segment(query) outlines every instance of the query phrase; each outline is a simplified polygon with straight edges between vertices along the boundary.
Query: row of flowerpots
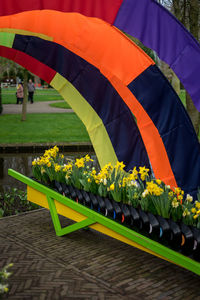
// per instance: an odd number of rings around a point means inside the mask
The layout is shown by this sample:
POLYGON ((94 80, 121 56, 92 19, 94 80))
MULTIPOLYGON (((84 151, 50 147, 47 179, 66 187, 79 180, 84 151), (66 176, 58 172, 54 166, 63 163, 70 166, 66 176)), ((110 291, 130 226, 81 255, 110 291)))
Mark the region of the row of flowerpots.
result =
POLYGON ((84 190, 80 190, 72 186, 57 182, 54 182, 54 189, 61 194, 102 214, 142 234, 147 236, 152 239, 155 240, 164 245, 182 253, 196 260, 200 261, 200 232, 197 228, 188 226, 183 223, 177 223, 170 219, 166 219, 160 216, 156 216, 151 213, 143 211, 144 210, 134 208, 127 204, 120 203, 110 199, 101 197, 85 191, 84 190))

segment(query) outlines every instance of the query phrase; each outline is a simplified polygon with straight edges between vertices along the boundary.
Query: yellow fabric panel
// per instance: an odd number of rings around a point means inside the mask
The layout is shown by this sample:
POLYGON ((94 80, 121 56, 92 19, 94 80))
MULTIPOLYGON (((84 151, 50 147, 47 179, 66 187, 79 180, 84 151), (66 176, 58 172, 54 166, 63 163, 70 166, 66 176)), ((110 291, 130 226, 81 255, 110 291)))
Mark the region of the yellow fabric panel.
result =
POLYGON ((84 124, 87 130, 89 135, 95 151, 98 158, 99 163, 101 167, 110 162, 115 165, 117 161, 117 157, 105 127, 101 119, 100 118, 91 106, 84 98, 74 87, 71 83, 64 78, 64 77, 57 73, 54 78, 51 82, 51 86, 55 88, 63 97, 69 104, 84 124))

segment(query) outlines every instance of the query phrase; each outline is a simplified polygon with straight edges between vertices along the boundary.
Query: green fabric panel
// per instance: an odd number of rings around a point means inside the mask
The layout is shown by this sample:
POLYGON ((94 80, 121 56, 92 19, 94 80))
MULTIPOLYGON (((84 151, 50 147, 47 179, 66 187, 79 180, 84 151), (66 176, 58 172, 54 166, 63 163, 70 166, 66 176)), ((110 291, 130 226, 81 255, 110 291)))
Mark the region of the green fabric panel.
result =
POLYGON ((57 73, 51 82, 51 86, 55 88, 63 97, 69 104, 84 124, 87 130, 89 135, 95 151, 100 165, 102 167, 109 162, 113 165, 115 165, 117 161, 117 157, 108 134, 102 121, 94 110, 89 104, 75 88, 72 84, 59 74, 57 73))
POLYGON ((0 28, 0 32, 7 33, 18 34, 22 35, 26 35, 35 36, 45 40, 53 41, 53 38, 48 36, 44 34, 38 33, 33 32, 19 29, 11 28, 0 28))
POLYGON ((12 48, 13 43, 15 36, 15 34, 14 33, 0 32, 0 45, 3 46, 10 48, 12 48))

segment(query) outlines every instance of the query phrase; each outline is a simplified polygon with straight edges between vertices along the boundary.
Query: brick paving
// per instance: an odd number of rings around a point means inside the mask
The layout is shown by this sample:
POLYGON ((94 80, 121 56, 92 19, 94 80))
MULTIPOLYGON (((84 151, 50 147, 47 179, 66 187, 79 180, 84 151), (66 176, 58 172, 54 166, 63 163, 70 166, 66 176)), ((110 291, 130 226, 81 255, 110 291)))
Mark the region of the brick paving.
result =
MULTIPOLYGON (((4 299, 79 299, 105 300, 128 299, 156 299, 161 300, 176 299, 200 299, 200 277, 190 272, 137 249, 92 230, 86 230, 82 229, 63 237, 57 237, 54 231, 49 212, 44 209, 17 216, 0 219, 0 268, 6 264, 13 262, 13 275, 9 278, 10 288, 9 295, 4 299)), ((61 221, 65 227, 73 222, 65 218, 61 217, 61 221)))

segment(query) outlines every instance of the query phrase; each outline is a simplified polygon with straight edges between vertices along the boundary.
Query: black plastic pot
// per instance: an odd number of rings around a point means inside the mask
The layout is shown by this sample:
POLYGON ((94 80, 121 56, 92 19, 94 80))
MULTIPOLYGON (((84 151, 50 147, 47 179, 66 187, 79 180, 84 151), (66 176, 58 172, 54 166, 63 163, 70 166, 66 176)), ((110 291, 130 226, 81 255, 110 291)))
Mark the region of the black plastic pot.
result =
POLYGON ((160 226, 158 221, 156 217, 151 213, 147 213, 149 220, 150 225, 149 228, 149 234, 151 237, 152 238, 158 240, 160 233, 160 226))
POLYGON ((103 213, 101 214, 105 214, 105 202, 103 198, 98 195, 95 197, 97 197, 98 205, 98 212, 103 213))
POLYGON ((136 209, 131 206, 129 207, 131 218, 131 227, 141 228, 142 226, 140 216, 137 210, 138 209, 136 209))
POLYGON ((200 230, 194 227, 191 227, 191 228, 194 238, 193 254, 193 258, 198 261, 200 261, 200 230))
POLYGON ((120 206, 119 203, 113 200, 112 199, 113 211, 113 219, 117 219, 115 220, 120 221, 122 220, 122 211, 120 206))
POLYGON ((76 188, 74 188, 76 195, 76 201, 79 203, 83 204, 84 202, 84 196, 83 198, 82 190, 80 190, 76 188))
POLYGON ((140 217, 141 223, 140 222, 141 227, 140 229, 146 233, 149 233, 150 229, 150 225, 149 220, 147 213, 140 209, 138 211, 140 217))
POLYGON ((54 183, 55 189, 58 193, 62 194, 63 192, 62 188, 61 183, 55 180, 54 183))
POLYGON ((97 211, 98 209, 98 202, 97 198, 94 194, 90 193, 89 192, 89 196, 91 200, 91 209, 93 209, 97 211))
POLYGON ((89 193, 84 190, 82 190, 83 199, 83 203, 88 207, 91 207, 91 200, 89 196, 89 193))
POLYGON ((124 204, 121 203, 122 217, 122 223, 124 223, 128 225, 131 225, 131 216, 130 211, 128 205, 124 204))
POLYGON ((180 249, 181 248, 182 238, 182 233, 180 228, 178 224, 172 220, 170 219, 167 221, 169 222, 170 230, 170 236, 169 243, 170 247, 176 250, 180 249))
POLYGON ((69 188, 69 186, 63 183, 61 183, 62 189, 62 194, 67 197, 68 197, 70 193, 69 188))
POLYGON ((108 198, 105 198, 105 216, 109 216, 109 217, 113 218, 113 206, 111 202, 108 198))
POLYGON ((193 249, 194 245, 194 238, 193 234, 191 230, 188 226, 183 223, 181 223, 180 226, 180 228, 182 232, 182 237, 181 250, 184 254, 188 255, 192 254, 193 249))
POLYGON ((75 188, 73 186, 69 185, 68 188, 69 186, 69 198, 73 200, 76 200, 77 195, 76 194, 75 188))
POLYGON ((159 216, 156 216, 160 226, 160 230, 159 237, 161 243, 169 245, 168 244, 171 237, 171 233, 169 224, 167 219, 163 218, 164 217, 157 215, 159 216))

